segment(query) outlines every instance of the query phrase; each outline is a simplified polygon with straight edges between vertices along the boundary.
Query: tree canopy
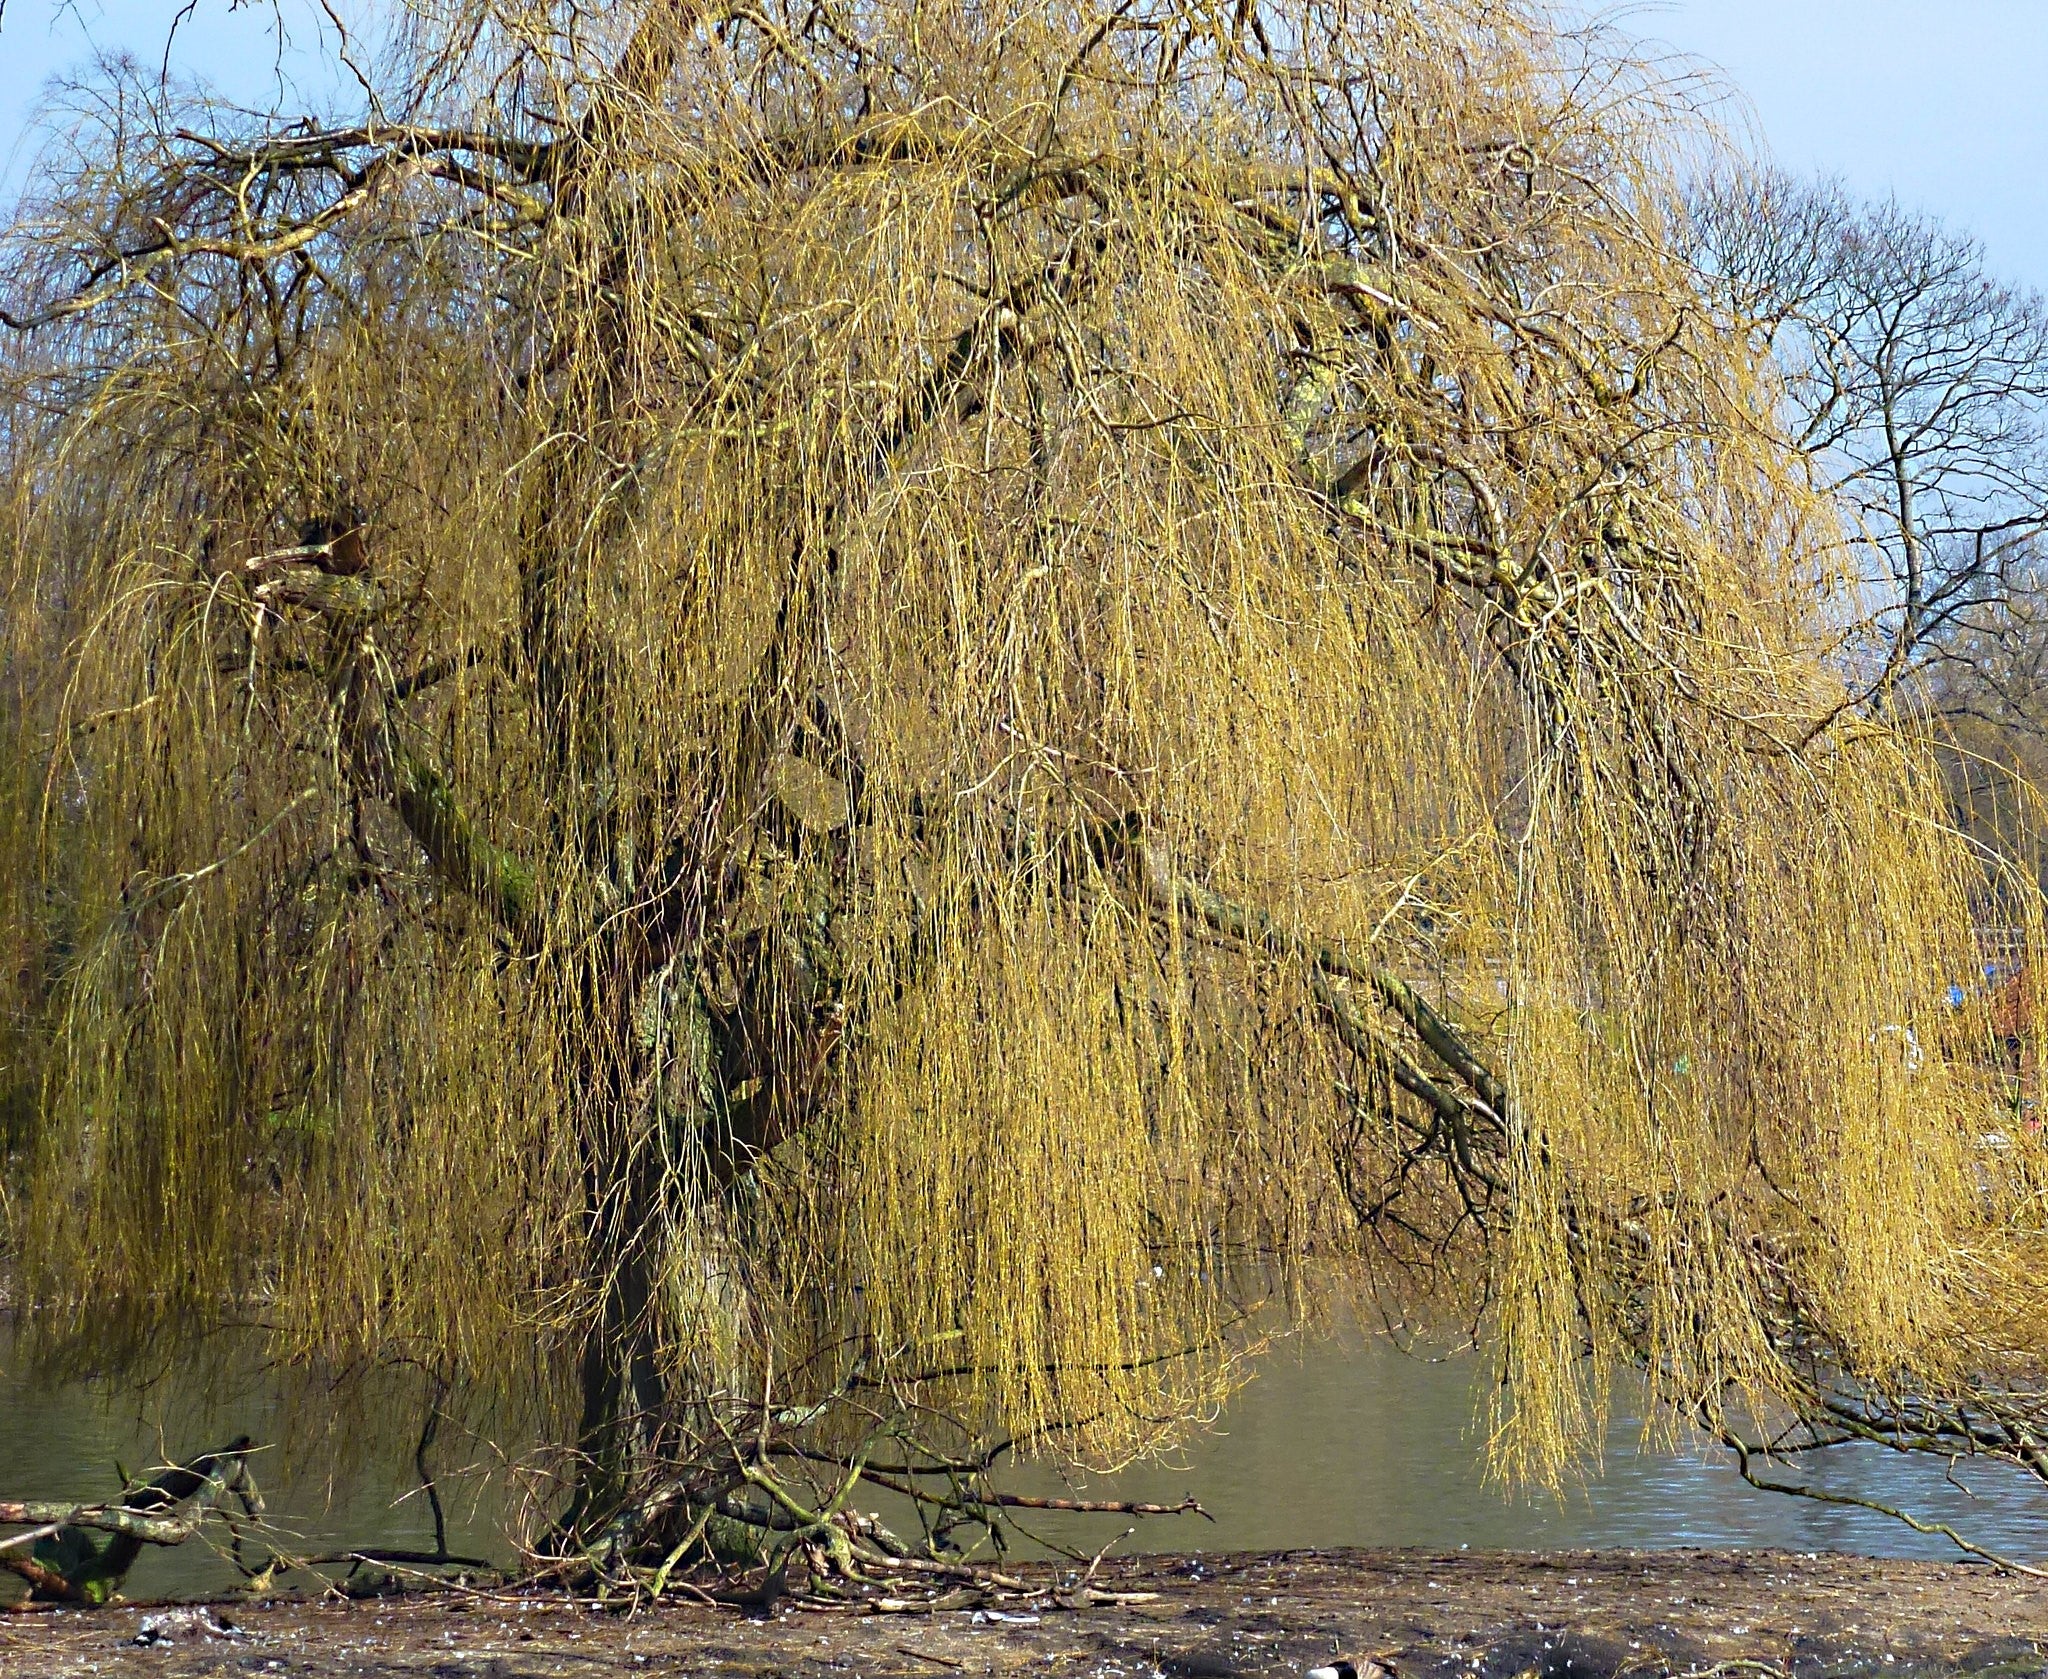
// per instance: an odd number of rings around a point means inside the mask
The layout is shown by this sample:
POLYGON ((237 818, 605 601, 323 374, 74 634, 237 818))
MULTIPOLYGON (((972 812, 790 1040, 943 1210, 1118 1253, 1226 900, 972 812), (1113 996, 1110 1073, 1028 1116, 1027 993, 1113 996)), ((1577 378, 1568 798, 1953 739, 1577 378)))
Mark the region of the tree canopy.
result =
POLYGON ((394 15, 357 111, 288 122, 118 83, 40 175, 4 260, 4 889, 19 1286, 108 1342, 253 1313, 297 1357, 408 1357, 530 1393, 605 1473, 714 1429, 725 1396, 891 1396, 1060 1452, 1114 1459, 1201 1418, 1235 1376, 1233 1324, 1253 1299, 1430 1309, 1497 1334, 1502 1461, 1548 1475, 1597 1433, 1605 1370, 1626 1360, 1687 1414, 1816 1402, 1817 1380, 1945 1396, 2031 1373, 2044 1330, 2037 1148, 1983 1064, 1983 1022, 1943 994, 1977 966, 1971 911, 1985 864, 1953 830, 1926 744, 1863 706, 1832 649, 1842 514, 1782 431, 1779 375, 1690 256, 1682 182, 1717 145, 1674 84, 1611 38, 1496 0, 1117 1, 663 0, 614 7, 447 0, 394 15))

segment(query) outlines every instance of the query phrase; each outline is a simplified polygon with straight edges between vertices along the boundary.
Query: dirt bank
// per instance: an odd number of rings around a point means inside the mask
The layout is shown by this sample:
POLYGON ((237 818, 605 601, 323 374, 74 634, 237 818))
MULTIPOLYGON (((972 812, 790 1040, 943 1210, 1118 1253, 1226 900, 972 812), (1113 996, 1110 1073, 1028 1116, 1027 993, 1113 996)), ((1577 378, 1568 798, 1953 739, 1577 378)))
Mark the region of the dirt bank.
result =
POLYGON ((736 1679, 946 1679, 946 1675, 1047 1675, 1057 1679, 1213 1679, 1295 1675, 1336 1651, 1378 1657, 1401 1678, 1598 1679, 1657 1674, 1744 1676, 2048 1675, 2048 1586, 1971 1567, 1765 1553, 1460 1554, 1306 1552, 1267 1556, 1141 1559, 1104 1566, 1100 1583, 1161 1594, 1154 1602, 1004 1621, 962 1610, 910 1617, 785 1610, 764 1621, 685 1605, 628 1615, 541 1598, 471 1596, 222 1606, 232 1637, 190 1627, 148 1647, 134 1642, 151 1610, 132 1608, 0 1618, 0 1674, 12 1679, 89 1675, 298 1675, 321 1679, 432 1675, 434 1679, 586 1679, 613 1674, 731 1675, 736 1679))

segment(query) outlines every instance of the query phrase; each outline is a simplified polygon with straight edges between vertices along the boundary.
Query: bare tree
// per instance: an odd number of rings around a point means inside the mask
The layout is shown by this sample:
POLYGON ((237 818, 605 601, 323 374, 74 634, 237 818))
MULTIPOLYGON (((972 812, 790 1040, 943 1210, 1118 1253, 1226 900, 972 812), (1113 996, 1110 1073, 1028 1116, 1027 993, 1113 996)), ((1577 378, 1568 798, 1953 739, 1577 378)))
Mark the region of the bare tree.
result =
POLYGON ((1853 654, 1873 696, 1887 695, 1910 673, 1927 671, 1997 627, 2036 557, 2048 514, 2048 449, 2044 449, 2044 403, 2048 403, 2048 311, 2037 294, 2000 283, 1987 272, 1981 243, 1890 202, 1860 203, 1836 181, 1806 182, 1772 171, 1719 177, 1695 191, 1691 203, 1702 262, 1738 322, 1754 329, 1782 367, 1787 428, 1845 515, 1845 620, 1853 654))

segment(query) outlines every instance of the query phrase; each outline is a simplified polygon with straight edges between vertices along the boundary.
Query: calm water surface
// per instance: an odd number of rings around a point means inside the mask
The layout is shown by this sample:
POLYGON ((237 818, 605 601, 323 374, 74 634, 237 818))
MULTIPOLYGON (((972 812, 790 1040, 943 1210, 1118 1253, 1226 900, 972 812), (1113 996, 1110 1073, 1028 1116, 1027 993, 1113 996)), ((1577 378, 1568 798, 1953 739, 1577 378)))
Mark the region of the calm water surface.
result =
MULTIPOLYGON (((1379 1343, 1280 1354, 1234 1403, 1219 1432, 1172 1462, 1078 1484, 1078 1495, 1175 1502, 1192 1492, 1217 1518, 1213 1524, 1188 1516, 1143 1522, 1131 1546, 1159 1550, 1374 1546, 1434 1548, 1766 1547, 1947 1558, 1954 1549, 1871 1513, 1763 1494, 1745 1486, 1720 1455, 1642 1453, 1629 1427, 1618 1425, 1605 1463, 1564 1498, 1509 1498, 1484 1481, 1479 1420, 1486 1365, 1474 1357, 1431 1363, 1379 1343)), ((202 1402, 168 1381, 140 1400, 88 1384, 35 1385, 0 1339, 0 1497, 69 1498, 104 1496, 116 1487, 114 1461, 137 1467, 248 1432, 263 1440, 282 1432, 275 1398, 255 1388, 202 1402)), ((336 1483, 290 1476, 287 1464, 256 1460, 273 1515, 310 1549, 343 1544, 429 1548, 432 1516, 413 1487, 411 1433, 377 1443, 336 1483)), ((1834 1453, 1813 1471, 1822 1484, 1891 1502, 1958 1526, 1980 1542, 2022 1558, 2048 1558, 2048 1497, 1985 1470, 1958 1475, 1979 1497, 1946 1482, 1941 1463, 1911 1463, 1872 1447, 1834 1453)), ((131 1597, 175 1593, 233 1581, 227 1564, 193 1546, 146 1554, 128 1583, 131 1597)), ((500 1550, 490 1515, 451 1490, 446 1499, 452 1548, 489 1554, 500 1550)), ((1049 1538, 1094 1550, 1122 1526, 1113 1518, 1044 1518, 1034 1525, 1049 1538)), ((1047 1475, 1023 1476, 1023 1490, 1061 1492, 1047 1475)), ((359 1445, 363 1424, 343 1424, 359 1445)))
MULTIPOLYGON (((1426 1548, 1776 1548, 1954 1560, 1956 1548, 1871 1512, 1760 1492, 1743 1483, 1725 1452, 1639 1450, 1637 1420, 1617 1415, 1604 1461, 1563 1497, 1506 1494, 1485 1479, 1483 1414, 1488 1365, 1476 1355, 1430 1363, 1378 1342, 1279 1354, 1233 1403, 1218 1437, 1197 1443, 1175 1467, 1145 1466, 1088 1487, 1086 1495, 1172 1503, 1192 1493, 1217 1519, 1214 1525, 1187 1516, 1145 1522, 1132 1544, 1149 1549, 1275 1549, 1302 1546, 1408 1546, 1426 1548)), ((2048 1557, 2048 1494, 1993 1470, 1960 1469, 1952 1485, 1941 1461, 1912 1461, 1874 1447, 1844 1447, 1805 1467, 1815 1485, 1876 1499, 1955 1526, 1978 1543, 2023 1560, 2048 1557)), ((1797 1478, 1774 1467, 1772 1479, 1797 1478)))

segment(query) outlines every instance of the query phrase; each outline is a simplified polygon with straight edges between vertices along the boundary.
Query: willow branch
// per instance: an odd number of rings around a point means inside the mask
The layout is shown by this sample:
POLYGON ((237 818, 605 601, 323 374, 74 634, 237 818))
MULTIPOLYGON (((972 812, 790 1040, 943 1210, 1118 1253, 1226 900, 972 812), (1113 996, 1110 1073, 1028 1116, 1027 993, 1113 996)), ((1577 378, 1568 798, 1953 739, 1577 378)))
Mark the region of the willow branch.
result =
POLYGON ((1267 952, 1300 961, 1321 974, 1358 983, 1376 995, 1383 1005, 1410 1027, 1432 1055, 1485 1105, 1494 1121, 1504 1124, 1510 1108, 1508 1089, 1445 1019, 1413 987, 1390 970, 1361 963, 1340 947, 1286 930, 1267 911, 1235 903, 1190 880, 1174 875, 1164 849, 1155 844, 1139 846, 1138 855, 1146 891, 1159 908, 1183 912, 1220 933, 1267 952))
POLYGON ((1920 1533, 1945 1538, 1963 1551, 2003 1570, 2038 1579, 2048 1579, 2048 1572, 1994 1552, 1970 1540, 1946 1523, 1926 1521, 1899 1507, 1877 1500, 1800 1483, 1768 1480, 1755 1471, 1752 1459, 1761 1452, 1758 1447, 1727 1430, 1721 1430, 1719 1439, 1736 1455, 1738 1472, 1752 1488, 1839 1506, 1864 1509, 1891 1518, 1920 1533))
POLYGON ((348 773, 359 791, 382 800, 395 811, 440 877, 481 906, 519 946, 530 947, 536 941, 537 881, 531 865, 488 837, 469 815, 446 774, 402 740, 390 709, 410 688, 388 679, 375 634, 375 622, 387 599, 382 586, 367 576, 336 576, 296 566, 256 587, 255 594, 266 606, 305 608, 326 619, 338 659, 334 682, 348 773))

